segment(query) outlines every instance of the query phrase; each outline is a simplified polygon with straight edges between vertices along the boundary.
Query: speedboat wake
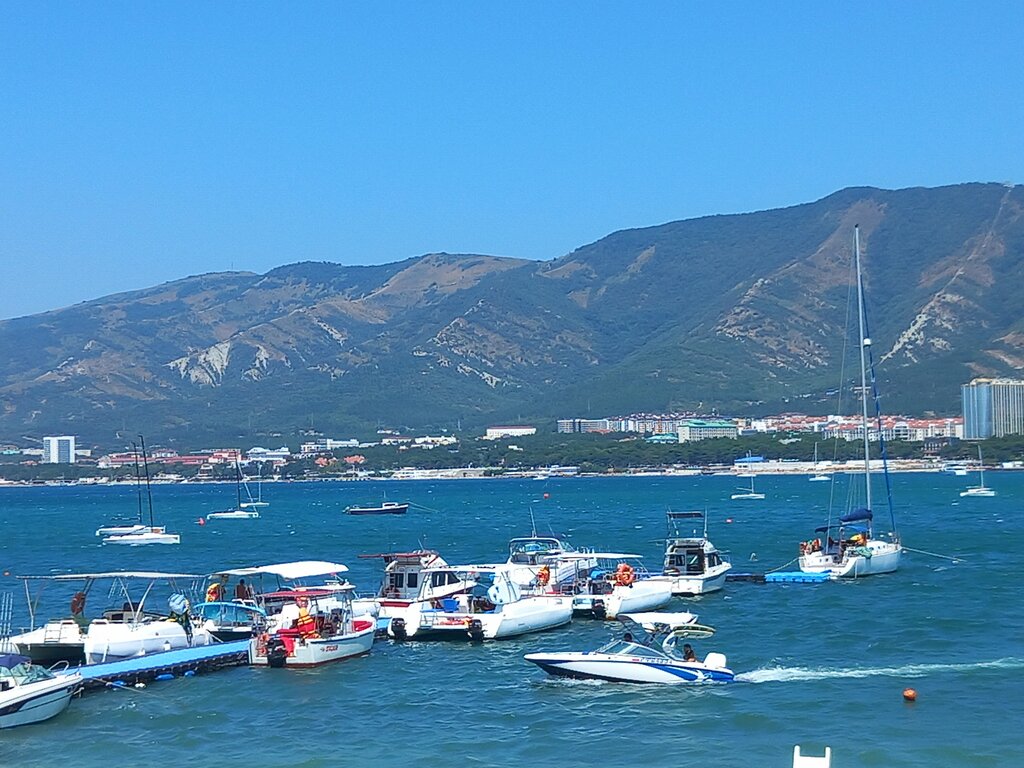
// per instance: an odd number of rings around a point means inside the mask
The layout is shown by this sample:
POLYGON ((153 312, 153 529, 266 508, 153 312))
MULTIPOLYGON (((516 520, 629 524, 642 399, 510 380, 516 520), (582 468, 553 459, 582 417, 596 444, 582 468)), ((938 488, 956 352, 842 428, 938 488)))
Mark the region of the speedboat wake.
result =
POLYGON ((896 667, 862 668, 807 668, 797 667, 761 669, 735 675, 735 682, 762 683, 805 681, 828 679, 883 677, 924 677, 932 674, 950 672, 959 673, 977 670, 1000 669, 1024 669, 1024 659, 1010 657, 991 661, 956 664, 913 664, 896 667))

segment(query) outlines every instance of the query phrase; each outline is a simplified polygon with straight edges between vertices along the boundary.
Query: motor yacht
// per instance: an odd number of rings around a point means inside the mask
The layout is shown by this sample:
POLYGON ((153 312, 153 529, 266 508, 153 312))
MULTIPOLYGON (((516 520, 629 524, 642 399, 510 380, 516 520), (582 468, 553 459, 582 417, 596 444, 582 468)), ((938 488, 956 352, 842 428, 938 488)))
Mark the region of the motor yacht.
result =
POLYGON ((732 567, 707 536, 707 518, 705 513, 698 511, 683 512, 667 512, 669 536, 666 540, 663 574, 670 580, 672 595, 698 595, 720 590, 724 585, 727 573, 732 567), (702 531, 693 530, 689 536, 682 534, 680 529, 684 521, 699 521, 703 522, 702 531))
POLYGON ((62 713, 68 706, 72 697, 82 687, 82 676, 76 673, 56 674, 41 666, 32 663, 28 657, 15 654, 1 654, 0 659, 0 729, 8 728, 45 721, 62 713))

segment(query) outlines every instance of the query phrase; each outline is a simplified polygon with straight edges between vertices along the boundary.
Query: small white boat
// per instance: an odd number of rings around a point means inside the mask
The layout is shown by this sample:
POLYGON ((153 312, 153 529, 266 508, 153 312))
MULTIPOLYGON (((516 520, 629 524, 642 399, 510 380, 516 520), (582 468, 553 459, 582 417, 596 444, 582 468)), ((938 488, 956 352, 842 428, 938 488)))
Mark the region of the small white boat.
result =
POLYGON ((591 616, 598 619, 614 619, 623 614, 639 611, 650 611, 666 605, 672 599, 672 586, 670 581, 662 577, 652 577, 643 565, 639 554, 595 552, 563 555, 562 560, 580 565, 574 583, 557 587, 555 591, 561 594, 572 594, 573 614, 591 616), (588 564, 593 561, 594 567, 588 564))
POLYGON ((141 525, 142 511, 141 482, 136 452, 136 471, 139 500, 139 525, 123 528, 119 526, 107 526, 97 530, 97 535, 103 535, 102 531, 118 531, 104 536, 101 543, 134 546, 155 544, 172 545, 180 544, 180 535, 167 532, 166 527, 155 526, 147 455, 144 440, 140 434, 141 450, 148 503, 149 519, 149 526, 141 525))
POLYGON ((723 588, 728 571, 732 568, 731 564, 710 541, 707 534, 707 519, 705 513, 698 511, 685 512, 668 512, 667 517, 670 535, 666 540, 663 574, 670 580, 672 595, 697 595, 717 591, 723 588), (695 530, 691 536, 680 535, 679 526, 682 520, 703 520, 703 531, 699 534, 695 530))
POLYGON ((201 627, 193 626, 189 616, 189 605, 180 583, 193 583, 202 577, 196 575, 172 573, 118 571, 114 572, 17 577, 24 581, 27 601, 32 627, 27 631, 11 636, 10 641, 20 653, 41 664, 64 662, 71 664, 107 662, 167 650, 210 644, 215 639, 201 627), (52 583, 74 583, 77 588, 70 601, 70 618, 55 619, 36 626, 36 610, 43 588, 52 583), (155 586, 165 582, 170 593, 168 600, 169 612, 151 612, 146 605, 155 586), (98 592, 115 602, 90 621, 85 615, 87 597, 98 592), (96 581, 111 581, 111 587, 94 590, 96 581), (30 591, 29 582, 38 584, 38 589, 30 591))
MULTIPOLYGON (((427 568, 448 566, 447 562, 434 550, 420 549, 415 551, 364 555, 359 556, 364 559, 382 559, 385 565, 382 582, 374 597, 356 598, 354 602, 356 613, 374 613, 378 618, 378 631, 385 631, 396 611, 406 609, 417 597, 420 591, 422 572, 427 568)), ((442 590, 438 596, 446 596, 442 590)), ((454 587, 453 592, 459 589, 454 587)))
POLYGON ((733 493, 730 497, 731 500, 762 500, 766 498, 764 493, 759 493, 754 490, 754 477, 751 473, 749 491, 745 488, 740 488, 738 493, 733 493))
POLYGON ((474 640, 507 638, 548 629, 570 623, 573 611, 572 597, 554 594, 524 595, 514 578, 515 566, 489 564, 434 567, 423 569, 417 598, 404 607, 394 606, 388 630, 389 636, 398 639, 453 637, 467 637, 474 640))
POLYGON ((8 728, 45 721, 62 713, 68 706, 73 695, 81 688, 82 678, 80 674, 55 674, 43 667, 31 663, 28 657, 12 654, 2 654, 0 658, 0 729, 8 728))
POLYGON ((370 616, 355 616, 352 607, 354 586, 350 584, 339 584, 330 588, 316 588, 293 590, 288 594, 276 593, 275 597, 287 599, 279 612, 271 616, 266 631, 253 636, 249 642, 249 664, 279 668, 302 668, 313 667, 368 653, 372 647, 375 635, 375 621, 370 616))
POLYGON ((206 520, 215 519, 227 519, 231 520, 238 519, 253 519, 261 517, 257 510, 240 509, 227 510, 210 513, 206 515, 206 520))
POLYGON ((708 637, 714 632, 713 628, 696 624, 696 617, 689 613, 639 613, 619 616, 625 627, 622 637, 592 652, 547 652, 527 654, 524 658, 554 676, 617 682, 670 684, 728 682, 734 679, 734 672, 726 666, 727 660, 723 654, 712 652, 707 654, 701 662, 687 645, 682 650, 678 648, 678 641, 708 637))
POLYGON ((997 494, 995 490, 985 485, 984 478, 984 466, 980 444, 978 447, 979 473, 979 485, 969 487, 960 493, 960 497, 995 497, 997 494))
POLYGON ((825 473, 818 471, 819 466, 820 466, 818 458, 818 443, 815 441, 814 448, 814 464, 816 473, 809 478, 809 482, 824 482, 829 481, 832 479, 830 474, 825 473))
POLYGON ((162 544, 169 545, 180 544, 180 534, 166 532, 166 528, 159 526, 147 526, 141 531, 108 536, 102 539, 102 543, 135 546, 155 544, 162 544))

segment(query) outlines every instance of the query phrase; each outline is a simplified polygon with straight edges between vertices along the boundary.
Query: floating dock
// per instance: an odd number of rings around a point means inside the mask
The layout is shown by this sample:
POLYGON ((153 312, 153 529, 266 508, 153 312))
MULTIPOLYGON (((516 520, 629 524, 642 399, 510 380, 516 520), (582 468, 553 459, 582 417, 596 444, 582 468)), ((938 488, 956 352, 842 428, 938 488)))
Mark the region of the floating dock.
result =
POLYGON ((111 684, 131 685, 169 676, 190 676, 195 673, 212 671, 223 668, 247 664, 249 640, 245 639, 203 646, 168 650, 123 660, 84 665, 67 669, 67 673, 81 673, 86 691, 101 688, 111 684))
POLYGON ((799 572, 746 573, 728 574, 725 580, 732 581, 758 583, 822 583, 830 580, 830 574, 825 572, 821 573, 807 573, 799 572))

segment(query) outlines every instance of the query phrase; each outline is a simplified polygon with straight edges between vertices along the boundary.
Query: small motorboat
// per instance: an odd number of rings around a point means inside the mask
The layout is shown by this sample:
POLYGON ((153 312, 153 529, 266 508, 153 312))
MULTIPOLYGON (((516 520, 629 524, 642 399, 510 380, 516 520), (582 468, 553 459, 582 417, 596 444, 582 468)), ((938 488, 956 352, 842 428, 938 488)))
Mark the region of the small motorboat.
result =
POLYGON ((706 514, 699 511, 687 512, 667 512, 669 534, 666 543, 663 574, 671 580, 673 595, 699 595, 722 589, 731 564, 708 539, 706 514), (693 531, 692 535, 686 536, 679 529, 682 520, 703 520, 703 532, 693 531))
POLYGON ((623 636, 594 651, 586 652, 552 652, 527 654, 524 658, 554 676, 619 682, 668 684, 730 682, 734 680, 734 673, 726 665, 727 659, 722 653, 709 652, 701 662, 686 644, 680 651, 678 641, 710 637, 714 632, 713 628, 697 624, 695 615, 688 613, 668 613, 650 612, 620 615, 619 619, 624 625, 623 636))
POLYGON ((28 657, 15 654, 2 654, 0 658, 0 729, 35 723, 47 720, 63 712, 68 706, 73 695, 82 687, 82 676, 78 674, 56 674, 41 666, 32 664, 28 657))
POLYGON ((351 505, 345 508, 344 513, 350 515, 369 515, 406 514, 410 505, 408 503, 388 502, 386 501, 381 504, 376 506, 369 506, 351 505))

